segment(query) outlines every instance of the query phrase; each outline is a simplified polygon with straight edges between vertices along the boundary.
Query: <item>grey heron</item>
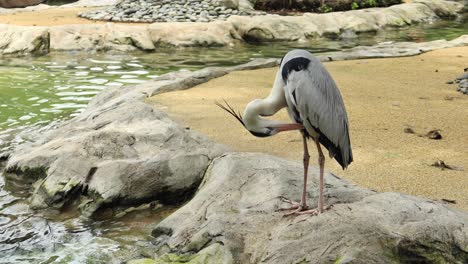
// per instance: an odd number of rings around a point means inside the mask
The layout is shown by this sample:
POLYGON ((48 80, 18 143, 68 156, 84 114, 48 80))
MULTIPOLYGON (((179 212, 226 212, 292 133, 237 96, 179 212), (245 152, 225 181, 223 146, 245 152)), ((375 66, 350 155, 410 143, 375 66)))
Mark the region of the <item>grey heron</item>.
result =
POLYGON ((300 203, 288 200, 293 211, 287 215, 296 214, 318 214, 324 212, 324 201, 323 194, 324 178, 323 180, 325 158, 321 148, 322 144, 329 152, 330 158, 334 158, 344 169, 353 161, 352 151, 350 141, 347 115, 342 97, 332 77, 319 60, 307 51, 303 50, 292 50, 283 57, 270 94, 265 99, 256 99, 250 102, 246 107, 243 115, 237 112, 225 101, 226 106, 217 103, 217 105, 232 115, 253 135, 259 137, 265 137, 272 136, 280 132, 292 130, 298 130, 302 133, 304 154, 303 158, 304 172, 304 178, 303 189, 300 203), (306 202, 308 167, 310 158, 307 143, 308 138, 312 139, 317 147, 320 170, 318 207, 314 209, 309 209, 306 202), (287 123, 261 118, 273 115, 285 106, 293 123, 287 123))

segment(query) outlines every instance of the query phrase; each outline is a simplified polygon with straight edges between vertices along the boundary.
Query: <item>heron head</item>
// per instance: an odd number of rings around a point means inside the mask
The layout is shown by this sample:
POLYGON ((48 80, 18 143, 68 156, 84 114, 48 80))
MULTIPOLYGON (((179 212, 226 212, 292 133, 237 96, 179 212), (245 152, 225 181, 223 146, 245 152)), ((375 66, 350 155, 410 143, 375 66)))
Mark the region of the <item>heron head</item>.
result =
POLYGON ((250 120, 244 120, 240 112, 238 110, 237 112, 224 100, 225 105, 220 104, 219 102, 215 102, 216 105, 227 112, 235 118, 253 135, 257 137, 267 137, 272 136, 279 132, 275 128, 267 126, 261 126, 259 125, 255 122, 250 122, 250 120))

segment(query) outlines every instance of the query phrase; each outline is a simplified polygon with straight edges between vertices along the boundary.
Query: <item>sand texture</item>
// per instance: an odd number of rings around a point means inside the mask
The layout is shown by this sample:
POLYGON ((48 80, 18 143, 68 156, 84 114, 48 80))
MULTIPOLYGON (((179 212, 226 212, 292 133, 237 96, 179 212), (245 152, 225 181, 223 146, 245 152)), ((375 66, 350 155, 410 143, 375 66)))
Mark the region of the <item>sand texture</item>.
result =
MULTIPOLYGON (((325 165, 326 169, 359 185, 382 192, 399 192, 436 199, 456 200, 455 206, 468 210, 468 96, 456 92, 456 85, 445 84, 462 73, 464 68, 468 67, 468 46, 435 51, 412 57, 329 62, 325 63, 325 67, 330 71, 342 93, 347 108, 350 124, 350 132, 355 161, 345 171, 334 161, 327 158, 325 165), (465 170, 444 170, 430 165, 439 159, 447 164, 460 167, 465 170), (417 134, 425 134, 431 130, 439 130, 443 138, 439 140, 432 140, 417 134), (404 128, 413 128, 416 134, 405 133, 404 128)), ((302 158, 302 146, 300 134, 296 132, 288 132, 268 138, 256 138, 249 133, 234 119, 215 105, 215 101, 225 99, 242 112, 246 104, 254 98, 262 98, 269 94, 277 68, 235 72, 188 90, 166 93, 151 97, 149 101, 161 107, 182 124, 204 134, 217 141, 228 145, 237 151, 259 152, 268 153, 300 162, 302 158)), ((317 166, 317 156, 314 144, 310 143, 311 165, 317 166)), ((275 119, 288 120, 287 112, 283 111, 275 115, 275 119)))
MULTIPOLYGON (((26 26, 54 26, 58 25, 79 24, 93 24, 102 23, 100 24, 111 23, 107 21, 102 21, 90 20, 83 18, 78 17, 78 13, 98 9, 95 7, 92 8, 52 8, 40 10, 30 11, 24 11, 18 12, 11 14, 6 14, 0 15, 0 24, 8 24, 26 26)), ((145 23, 120 23, 118 24, 135 25, 145 25, 145 23)))

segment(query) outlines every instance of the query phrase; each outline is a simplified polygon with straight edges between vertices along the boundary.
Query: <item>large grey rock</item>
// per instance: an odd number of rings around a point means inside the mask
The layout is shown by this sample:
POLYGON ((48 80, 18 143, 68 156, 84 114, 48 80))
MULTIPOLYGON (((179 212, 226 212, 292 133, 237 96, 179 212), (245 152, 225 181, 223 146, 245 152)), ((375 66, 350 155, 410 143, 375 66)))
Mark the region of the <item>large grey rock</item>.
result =
POLYGON ((0 15, 7 14, 12 14, 18 12, 29 12, 43 10, 47 9, 52 8, 51 6, 44 4, 37 4, 39 5, 34 5, 21 8, 4 8, 0 7, 0 15))
POLYGON ((0 0, 0 7, 7 8, 19 8, 36 5, 41 3, 45 1, 46 0, 0 0))
POLYGON ((8 161, 6 171, 16 174, 24 178, 38 179, 31 198, 33 208, 44 208, 49 207, 58 208, 76 199, 83 214, 90 215, 100 207, 109 204, 134 204, 146 200, 157 199, 167 203, 179 202, 187 197, 198 185, 212 159, 225 151, 226 147, 219 145, 196 133, 186 129, 173 122, 167 115, 142 101, 147 96, 166 91, 191 87, 198 83, 226 73, 222 70, 204 71, 195 72, 184 72, 162 76, 154 81, 135 86, 107 89, 91 101, 86 111, 58 128, 38 137, 36 141, 18 146, 8 161))
MULTIPOLYGON (((215 159, 208 169, 203 182, 193 199, 183 207, 157 225, 153 231, 160 260, 175 255, 199 263, 458 263, 465 263, 468 259, 468 214, 430 200, 394 193, 377 193, 356 186, 329 173, 325 175, 325 195, 327 204, 333 204, 332 208, 319 216, 285 217, 277 209, 288 206, 280 197, 299 198, 302 186, 302 164, 262 154, 248 153, 231 153, 215 159)), ((311 169, 308 196, 310 204, 314 205, 317 201, 317 169, 311 169)))
POLYGON ((319 30, 316 24, 307 20, 302 16, 290 16, 268 15, 266 16, 249 17, 241 16, 233 16, 228 19, 228 22, 232 23, 238 32, 246 42, 251 42, 285 41, 293 41, 304 40, 317 35, 319 30))
POLYGON ((241 38, 231 23, 225 22, 218 22, 206 23, 194 22, 182 23, 176 22, 178 23, 154 23, 149 26, 148 30, 152 40, 156 45, 185 46, 222 46, 231 45, 240 40, 241 38))
POLYGON ((54 26, 49 28, 50 34, 50 49, 59 51, 72 50, 111 50, 130 51, 139 50, 150 51, 155 49, 150 37, 147 27, 129 26, 110 24, 100 24, 98 25, 72 25, 54 26))
POLYGON ((317 36, 337 35, 345 31, 350 31, 356 33, 374 31, 387 27, 403 26, 432 20, 445 17, 452 17, 457 15, 463 9, 463 5, 459 3, 440 0, 418 0, 411 3, 396 5, 386 8, 375 8, 342 12, 336 12, 324 14, 317 14, 307 13, 301 16, 286 16, 270 15, 253 17, 253 18, 242 16, 233 16, 228 19, 234 26, 242 37, 248 41, 258 42, 271 41, 302 41, 317 36))
POLYGON ((103 205, 114 204, 136 204, 147 200, 158 199, 166 203, 179 202, 191 194, 201 180, 207 167, 213 158, 226 151, 226 147, 212 142, 203 136, 179 126, 164 113, 143 101, 147 97, 170 91, 186 89, 226 74, 230 71, 251 69, 274 66, 278 63, 276 59, 258 59, 243 65, 227 68, 207 68, 193 72, 182 71, 169 73, 142 84, 131 86, 108 88, 91 100, 83 113, 69 121, 53 127, 47 132, 41 131, 27 135, 29 142, 17 146, 13 153, 0 153, 0 159, 9 158, 6 171, 19 177, 35 182, 31 205, 36 208, 58 208, 77 200, 83 215, 90 215, 103 205))
POLYGON ((324 61, 331 60, 346 60, 368 58, 384 58, 395 57, 412 56, 438 49, 468 45, 468 35, 463 35, 455 39, 449 41, 443 40, 439 40, 419 43, 411 42, 387 42, 368 47, 364 46, 360 46, 343 51, 327 55, 318 56, 324 61))
POLYGON ((63 5, 61 6, 66 7, 88 7, 103 6, 107 6, 114 5, 120 0, 80 0, 75 2, 63 5))
POLYGON ((239 0, 216 0, 217 5, 227 7, 225 8, 238 9, 239 5, 239 0))
POLYGON ((6 55, 7 54, 17 54, 21 55, 28 54, 44 54, 49 52, 49 36, 47 27, 35 27, 19 26, 4 24, 0 24, 0 54, 6 55))
POLYGON ((244 11, 250 11, 254 10, 254 3, 252 1, 246 0, 239 0, 238 6, 239 10, 244 11))

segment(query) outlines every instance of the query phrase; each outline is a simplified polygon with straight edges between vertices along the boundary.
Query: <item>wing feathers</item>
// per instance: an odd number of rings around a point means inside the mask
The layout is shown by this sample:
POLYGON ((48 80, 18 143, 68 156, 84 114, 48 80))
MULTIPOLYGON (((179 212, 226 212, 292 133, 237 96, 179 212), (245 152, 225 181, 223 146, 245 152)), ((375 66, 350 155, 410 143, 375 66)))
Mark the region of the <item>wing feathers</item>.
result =
POLYGON ((318 135, 320 143, 328 149, 330 153, 340 164, 344 169, 353 159, 349 136, 347 115, 341 95, 335 83, 329 73, 317 59, 311 57, 306 59, 310 61, 306 68, 299 67, 293 68, 287 73, 285 91, 289 110, 292 118, 298 122, 303 123, 307 131, 311 136, 318 135), (296 116, 296 111, 299 116, 299 120, 296 116))

